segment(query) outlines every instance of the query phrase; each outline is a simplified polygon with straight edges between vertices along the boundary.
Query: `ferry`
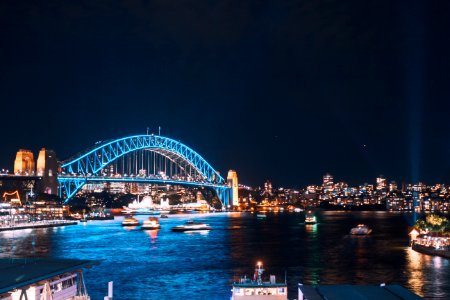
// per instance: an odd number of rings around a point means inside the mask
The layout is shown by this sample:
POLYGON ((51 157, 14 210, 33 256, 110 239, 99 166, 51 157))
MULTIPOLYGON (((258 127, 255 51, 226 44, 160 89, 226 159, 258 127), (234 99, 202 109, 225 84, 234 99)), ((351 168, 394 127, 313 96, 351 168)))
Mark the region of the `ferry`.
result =
POLYGON ((122 224, 122 226, 135 226, 139 225, 139 221, 131 216, 126 216, 123 221, 122 224))
POLYGON ((262 218, 260 219, 265 218, 268 216, 264 213, 259 213, 255 216, 257 216, 257 218, 262 218))
POLYGON ((262 275, 264 271, 262 262, 258 262, 256 266, 254 274, 253 279, 248 278, 245 276, 240 278, 240 281, 233 283, 232 288, 232 295, 231 300, 247 299, 252 300, 256 299, 279 300, 287 300, 287 282, 282 283, 276 282, 276 277, 270 274, 269 281, 263 281, 262 275))
POLYGON ((366 225, 362 224, 358 224, 357 227, 351 229, 350 232, 351 235, 367 235, 371 234, 372 230, 366 225))
POLYGON ((308 211, 305 216, 305 224, 316 224, 317 222, 317 220, 315 216, 312 212, 313 211, 308 211))
POLYGON ((142 226, 141 229, 145 230, 149 230, 160 229, 160 224, 158 223, 158 219, 154 217, 150 217, 149 219, 144 221, 142 226))
POLYGON ((175 232, 195 231, 206 230, 211 230, 211 227, 207 224, 202 223, 193 221, 192 220, 188 220, 184 225, 179 225, 172 228, 171 230, 175 232))

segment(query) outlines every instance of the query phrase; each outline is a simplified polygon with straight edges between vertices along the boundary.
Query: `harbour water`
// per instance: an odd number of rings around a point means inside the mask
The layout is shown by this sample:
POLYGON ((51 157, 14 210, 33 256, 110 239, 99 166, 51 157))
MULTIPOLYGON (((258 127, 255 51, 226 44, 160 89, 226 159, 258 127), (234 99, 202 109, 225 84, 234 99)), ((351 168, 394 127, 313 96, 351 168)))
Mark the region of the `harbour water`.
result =
MULTIPOLYGON (((296 286, 299 281, 308 284, 365 284, 398 283, 428 299, 450 299, 450 261, 440 257, 433 257, 412 251, 408 246, 408 221, 405 215, 386 212, 336 212, 324 211, 316 214, 319 223, 314 225, 303 225, 304 213, 269 214, 263 220, 251 214, 229 213, 171 215, 166 219, 160 219, 160 231, 142 231, 140 227, 126 228, 121 226, 122 217, 106 221, 92 221, 73 226, 0 232, 0 254, 1 258, 36 257, 72 258, 99 260, 100 264, 85 271, 85 278, 91 299, 102 299, 107 293, 107 281, 114 281, 114 299, 169 299, 182 297, 193 299, 230 299, 231 283, 243 274, 252 275, 256 260, 264 261, 267 272, 280 276, 282 281, 286 273, 289 289, 289 299, 296 299, 296 286), (182 233, 171 232, 169 228, 184 223, 188 218, 210 224, 214 229, 208 232, 182 233), (365 223, 373 229, 373 235, 365 237, 349 236, 349 229, 360 223, 365 223)), ((141 224, 148 216, 137 216, 141 224)))

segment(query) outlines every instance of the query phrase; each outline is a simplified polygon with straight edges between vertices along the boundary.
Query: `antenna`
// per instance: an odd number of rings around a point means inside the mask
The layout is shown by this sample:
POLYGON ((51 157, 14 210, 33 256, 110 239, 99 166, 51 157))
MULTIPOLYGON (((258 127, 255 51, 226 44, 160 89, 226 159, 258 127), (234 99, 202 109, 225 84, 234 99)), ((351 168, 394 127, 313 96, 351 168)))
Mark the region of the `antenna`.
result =
POLYGON ((149 127, 147 127, 146 134, 149 135, 149 127))
POLYGON ((161 126, 158 126, 158 134, 160 137, 161 133, 161 126))

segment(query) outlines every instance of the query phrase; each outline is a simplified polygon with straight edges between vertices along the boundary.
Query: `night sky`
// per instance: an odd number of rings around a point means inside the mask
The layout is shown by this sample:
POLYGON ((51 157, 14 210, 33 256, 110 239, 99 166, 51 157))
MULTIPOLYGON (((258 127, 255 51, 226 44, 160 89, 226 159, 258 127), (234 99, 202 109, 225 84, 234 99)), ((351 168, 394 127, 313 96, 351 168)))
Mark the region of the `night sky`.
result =
POLYGON ((237 169, 240 182, 250 185, 260 185, 269 178, 275 186, 302 186, 321 182, 323 173, 331 172, 337 180, 357 184, 374 181, 382 173, 388 180, 450 183, 450 75, 450 13, 448 1, 253 1, 26 1, 0 1, 0 87, 2 136, 0 148, 0 166, 12 169, 16 150, 22 147, 36 152, 42 147, 54 149, 61 160, 102 140, 144 133, 148 126, 154 133, 162 126, 161 134, 181 141, 194 149, 223 174, 230 168, 237 169))

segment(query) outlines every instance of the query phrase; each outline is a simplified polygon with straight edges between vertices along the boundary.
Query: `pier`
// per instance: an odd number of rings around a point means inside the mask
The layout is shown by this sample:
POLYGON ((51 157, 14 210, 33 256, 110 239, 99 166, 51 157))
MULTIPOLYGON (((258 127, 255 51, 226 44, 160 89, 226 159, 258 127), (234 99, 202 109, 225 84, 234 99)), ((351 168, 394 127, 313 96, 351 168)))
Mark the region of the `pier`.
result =
POLYGON ((65 226, 78 224, 78 222, 76 221, 58 220, 46 220, 44 221, 38 221, 29 223, 1 224, 0 227, 0 232, 3 231, 18 230, 25 229, 46 228, 65 226))

